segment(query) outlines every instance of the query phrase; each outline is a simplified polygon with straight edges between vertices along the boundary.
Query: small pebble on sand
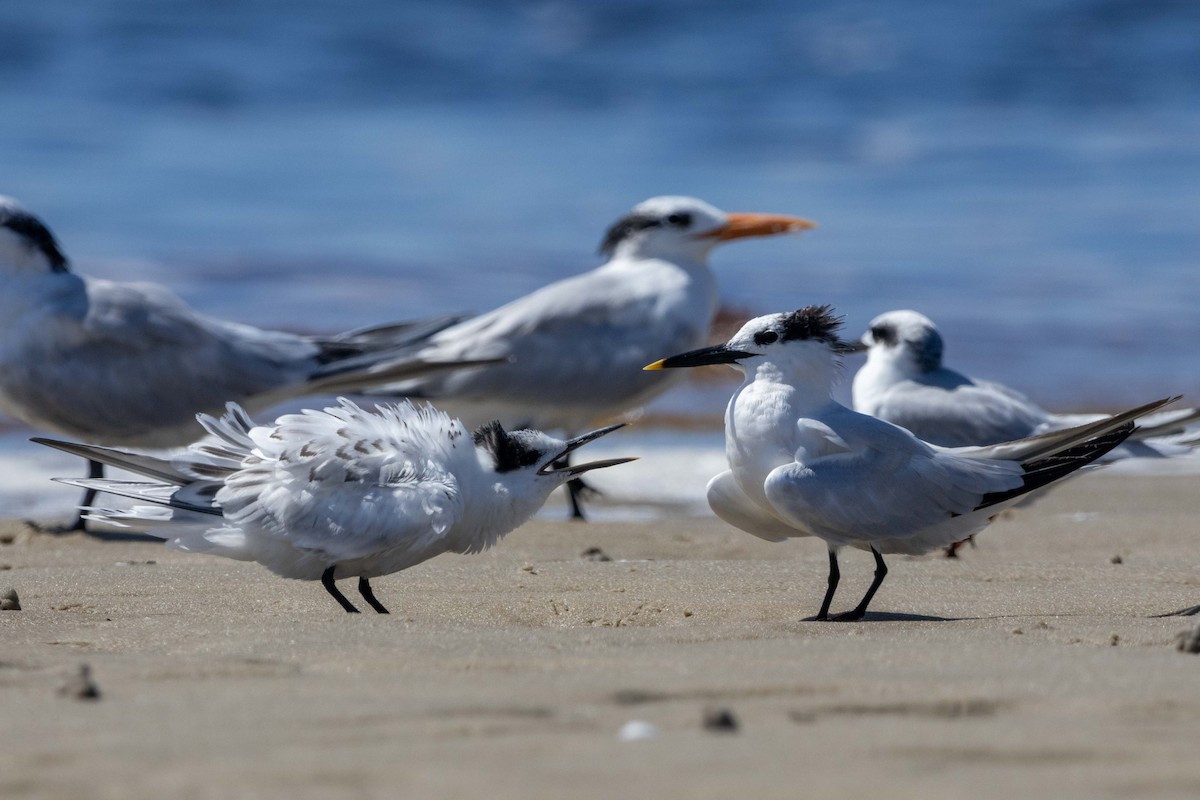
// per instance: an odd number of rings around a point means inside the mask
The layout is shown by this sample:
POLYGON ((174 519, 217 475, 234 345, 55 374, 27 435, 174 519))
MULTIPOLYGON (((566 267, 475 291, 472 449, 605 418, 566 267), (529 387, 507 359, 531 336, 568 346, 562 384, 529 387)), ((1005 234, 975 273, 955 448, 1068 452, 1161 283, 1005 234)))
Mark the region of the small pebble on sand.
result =
POLYGON ((715 708, 704 711, 703 726, 705 730, 721 733, 733 733, 737 732, 739 725, 731 710, 723 708, 715 708))
POLYGON ((98 700, 101 694, 97 684, 92 680, 90 665, 85 663, 80 665, 77 671, 68 678, 58 689, 58 695, 79 700, 98 700))
POLYGON ((0 610, 21 610, 19 598, 15 589, 8 588, 0 592, 0 610))
POLYGON ((600 547, 590 547, 582 552, 581 556, 584 560, 599 562, 609 562, 613 559, 605 553, 600 547))
POLYGON ((1196 626, 1189 630, 1184 631, 1179 634, 1176 639, 1177 647, 1179 651, 1193 654, 1200 653, 1200 622, 1196 626))

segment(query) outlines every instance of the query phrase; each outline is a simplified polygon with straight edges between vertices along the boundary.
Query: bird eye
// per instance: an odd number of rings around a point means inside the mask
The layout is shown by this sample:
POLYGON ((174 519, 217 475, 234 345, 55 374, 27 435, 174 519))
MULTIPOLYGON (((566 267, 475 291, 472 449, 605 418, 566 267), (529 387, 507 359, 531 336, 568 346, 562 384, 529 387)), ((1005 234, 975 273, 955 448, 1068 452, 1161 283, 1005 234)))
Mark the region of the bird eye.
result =
POLYGON ((676 212, 671 214, 666 217, 666 222, 671 225, 679 227, 687 227, 691 224, 692 220, 691 214, 687 213, 676 212))
POLYGON ((779 333, 769 330, 755 334, 754 340, 757 345, 766 345, 776 342, 779 338, 779 333))

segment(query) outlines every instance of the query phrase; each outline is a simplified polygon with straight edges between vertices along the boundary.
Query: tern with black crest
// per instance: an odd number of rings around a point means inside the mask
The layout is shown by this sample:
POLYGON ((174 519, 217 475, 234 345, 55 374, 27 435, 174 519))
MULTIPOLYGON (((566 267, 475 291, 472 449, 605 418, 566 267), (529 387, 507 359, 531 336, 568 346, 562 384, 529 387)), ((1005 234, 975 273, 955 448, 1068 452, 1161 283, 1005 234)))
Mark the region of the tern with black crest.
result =
POLYGON ((40 439, 34 441, 149 478, 138 482, 92 479, 62 482, 146 502, 126 510, 87 508, 90 517, 120 525, 132 523, 178 549, 258 562, 282 577, 319 581, 347 613, 359 611, 335 586, 336 579, 357 578, 361 597, 380 614, 388 611, 375 597, 369 580, 400 571, 445 552, 472 553, 483 551, 534 515, 552 490, 585 472, 635 460, 618 458, 560 467, 576 449, 623 426, 614 424, 565 441, 534 430, 506 430, 496 421, 471 432, 460 422, 429 406, 417 407, 407 402, 369 412, 342 398, 338 406, 282 416, 273 425, 256 427, 243 410, 231 403, 221 419, 201 414, 198 421, 217 441, 193 444, 185 455, 168 460, 96 446, 40 439))
POLYGON ((987 447, 943 448, 927 444, 900 427, 843 407, 831 395, 840 366, 839 355, 851 348, 836 335, 841 323, 828 306, 813 306, 750 320, 729 342, 665 358, 645 367, 649 370, 727 363, 741 371, 745 379, 728 404, 725 422, 728 469, 708 482, 707 499, 715 514, 730 524, 773 542, 806 535, 824 539, 829 551, 828 587, 816 619, 826 620, 840 575, 837 552, 848 545, 872 552, 876 566, 874 581, 858 605, 839 619, 861 620, 886 574, 885 553, 922 554, 963 539, 986 526, 1000 512, 1028 492, 1051 483, 1095 461, 1131 435, 1136 417, 1154 412, 1170 400, 1155 403, 1087 425, 987 447))

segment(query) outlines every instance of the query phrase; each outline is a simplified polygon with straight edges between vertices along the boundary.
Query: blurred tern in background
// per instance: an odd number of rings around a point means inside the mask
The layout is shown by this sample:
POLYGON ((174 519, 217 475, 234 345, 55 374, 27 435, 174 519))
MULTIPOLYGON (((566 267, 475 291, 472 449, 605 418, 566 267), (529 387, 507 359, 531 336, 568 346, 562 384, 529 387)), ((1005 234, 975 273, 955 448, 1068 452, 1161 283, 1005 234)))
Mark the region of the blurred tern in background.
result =
MULTIPOLYGON (((852 392, 854 409, 904 427, 926 442, 949 447, 991 444, 1102 420, 1105 414, 1054 414, 1040 407, 1019 392, 1001 384, 976 379, 943 366, 944 341, 932 320, 913 310, 895 310, 877 316, 853 349, 867 351, 867 361, 854 376, 852 392)), ((1187 430, 1200 416, 1200 409, 1187 408, 1162 412, 1139 420, 1138 429, 1121 445, 1106 455, 1104 461, 1133 457, 1169 457, 1190 453, 1200 432, 1187 430)), ((957 557, 961 541, 947 546, 946 556, 957 557)))
MULTIPOLYGON (((0 197, 0 410, 32 427, 98 444, 157 449, 184 446, 203 435, 194 417, 198 411, 218 411, 230 400, 257 410, 303 394, 355 392, 372 385, 467 365, 495 362, 463 355, 427 357, 412 344, 456 320, 450 318, 378 327, 327 339, 266 330, 200 315, 163 286, 145 283, 121 283, 74 274, 48 227, 12 199, 0 197)), ((90 477, 102 477, 102 466, 93 462, 90 477)), ((79 517, 72 528, 82 530, 85 522, 79 517)))
MULTIPOLYGON (((1036 405, 1021 393, 1001 384, 976 379, 943 366, 944 341, 932 320, 912 310, 896 310, 877 316, 854 349, 866 348, 867 360, 853 379, 853 402, 855 410, 902 426, 926 442, 951 447, 991 444, 1096 421, 1106 417, 1100 414, 1054 414, 1036 405)), ((1200 409, 1189 408, 1162 412, 1139 420, 1139 429, 1107 458, 1138 456, 1161 457, 1189 452, 1191 448, 1177 440, 1200 416, 1200 409)))
POLYGON ((553 489, 584 472, 635 460, 619 458, 557 468, 569 453, 623 425, 612 425, 565 442, 534 430, 505 431, 497 422, 481 427, 472 436, 462 423, 431 407, 418 408, 407 402, 368 413, 344 398, 337 407, 285 415, 272 426, 256 427, 242 409, 231 403, 221 420, 201 414, 198 420, 218 441, 193 444, 186 455, 169 460, 104 448, 39 439, 34 441, 150 477, 152 481, 67 480, 63 482, 154 504, 125 510, 89 509, 91 515, 119 525, 132 520, 176 549, 258 562, 282 577, 319 581, 347 613, 359 611, 334 585, 336 579, 357 577, 361 597, 378 613, 389 613, 375 597, 368 580, 408 568, 444 552, 471 553, 483 551, 534 515, 553 489))
MULTIPOLYGON (((694 198, 663 196, 641 202, 609 228, 599 249, 610 260, 592 271, 558 281, 500 307, 439 332, 426 343, 439 358, 488 357, 509 358, 507 363, 455 373, 415 379, 377 393, 428 399, 473 425, 494 418, 510 426, 576 432, 602 418, 611 418, 641 406, 668 388, 669 383, 645 375, 640 367, 659 354, 701 346, 706 340, 718 305, 718 287, 706 260, 714 246, 736 239, 801 231, 815 226, 807 220, 781 215, 726 213, 694 198)), ((569 483, 572 514, 581 519, 581 481, 569 483)))
POLYGON ((1169 401, 1162 401, 1088 425, 986 447, 943 448, 927 444, 898 426, 846 409, 830 396, 840 366, 838 355, 851 349, 836 336, 841 323, 827 306, 810 306, 791 313, 770 315, 751 320, 727 343, 673 356, 647 366, 648 370, 728 363, 743 372, 745 378, 726 410, 726 451, 730 469, 709 481, 706 495, 715 514, 728 523, 772 542, 807 535, 822 538, 829 547, 829 585, 816 619, 826 620, 840 575, 836 551, 846 544, 872 552, 876 566, 874 581, 858 606, 838 619, 861 619, 887 572, 882 553, 922 554, 960 540, 985 527, 998 513, 1030 491, 1053 482, 1095 461, 1130 435, 1134 418, 1153 412, 1169 401))

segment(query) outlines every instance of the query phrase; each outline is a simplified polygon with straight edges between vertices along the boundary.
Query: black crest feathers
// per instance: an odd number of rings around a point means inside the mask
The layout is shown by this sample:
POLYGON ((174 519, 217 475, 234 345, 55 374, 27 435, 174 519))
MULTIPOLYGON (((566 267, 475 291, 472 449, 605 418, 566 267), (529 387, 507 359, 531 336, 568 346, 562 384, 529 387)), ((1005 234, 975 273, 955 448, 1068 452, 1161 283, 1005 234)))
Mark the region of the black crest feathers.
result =
POLYGON ((503 473, 535 464, 541 456, 540 452, 530 448, 504 430, 499 421, 493 421, 479 427, 473 434, 473 439, 476 446, 486 449, 492 454, 497 472, 503 473))
POLYGON ((821 340, 835 345, 841 344, 837 334, 842 325, 842 318, 835 315, 833 307, 828 305, 804 307, 784 316, 782 322, 781 337, 783 341, 798 340, 821 340))
POLYGON ((648 214, 635 212, 627 215, 618 220, 609 227, 598 250, 601 255, 611 256, 619 243, 632 234, 645 229, 655 227, 660 227, 662 223, 658 217, 648 214))

